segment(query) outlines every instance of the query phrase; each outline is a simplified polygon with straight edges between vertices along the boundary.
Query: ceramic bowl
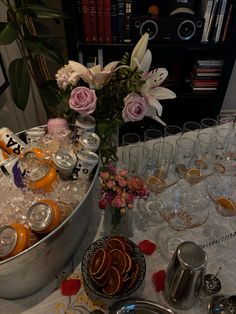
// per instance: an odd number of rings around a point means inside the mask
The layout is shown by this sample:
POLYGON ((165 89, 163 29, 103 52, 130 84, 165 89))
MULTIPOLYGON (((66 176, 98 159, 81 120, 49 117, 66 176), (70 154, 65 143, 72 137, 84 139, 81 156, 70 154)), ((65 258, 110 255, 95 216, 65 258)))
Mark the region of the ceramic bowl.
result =
MULTIPOLYGON (((83 279, 86 287, 91 291, 97 296, 102 297, 109 299, 118 299, 126 297, 134 293, 141 285, 145 277, 146 270, 146 266, 145 259, 143 254, 135 243, 130 240, 126 238, 122 238, 127 242, 128 248, 127 252, 131 258, 133 266, 137 264, 139 269, 137 278, 134 283, 130 288, 129 285, 132 275, 133 267, 129 272, 122 274, 123 286, 120 291, 113 295, 108 295, 103 292, 104 285, 100 287, 95 281, 90 272, 90 267, 94 256, 96 252, 100 249, 104 249, 106 244, 108 240, 112 238, 112 236, 107 236, 97 240, 89 246, 85 253, 83 257, 81 266, 83 279)), ((116 267, 112 260, 112 266, 116 267)), ((113 284, 117 285, 117 281, 113 284)))

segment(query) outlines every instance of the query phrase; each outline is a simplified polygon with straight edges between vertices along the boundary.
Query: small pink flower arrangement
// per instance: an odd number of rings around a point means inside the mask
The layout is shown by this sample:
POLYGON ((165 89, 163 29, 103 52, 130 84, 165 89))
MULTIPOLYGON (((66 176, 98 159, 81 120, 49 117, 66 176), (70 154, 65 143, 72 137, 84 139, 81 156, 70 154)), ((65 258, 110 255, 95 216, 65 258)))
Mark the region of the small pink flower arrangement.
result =
POLYGON ((104 209, 107 205, 111 205, 119 210, 119 212, 121 215, 125 213, 127 209, 132 209, 135 198, 143 197, 147 195, 148 192, 142 179, 138 177, 128 177, 128 170, 123 169, 118 171, 113 165, 109 165, 106 170, 100 173, 101 189, 101 198, 99 202, 100 209, 104 209))

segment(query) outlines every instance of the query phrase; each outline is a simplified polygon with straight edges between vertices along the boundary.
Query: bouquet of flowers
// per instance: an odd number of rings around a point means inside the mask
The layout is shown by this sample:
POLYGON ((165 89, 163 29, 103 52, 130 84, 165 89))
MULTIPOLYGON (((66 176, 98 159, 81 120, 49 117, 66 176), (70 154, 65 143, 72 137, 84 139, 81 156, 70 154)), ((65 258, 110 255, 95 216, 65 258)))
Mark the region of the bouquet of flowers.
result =
POLYGON ((101 142, 100 152, 107 165, 110 160, 116 160, 115 151, 111 150, 112 146, 109 141, 113 133, 122 123, 141 120, 146 116, 150 117, 164 124, 160 117, 162 113, 162 107, 159 100, 175 98, 176 94, 166 88, 160 86, 169 74, 165 68, 160 68, 149 71, 152 60, 152 55, 149 49, 147 49, 149 34, 145 33, 141 38, 134 48, 130 57, 128 53, 125 53, 121 61, 114 61, 108 64, 103 68, 99 65, 88 68, 77 62, 71 61, 59 70, 56 75, 57 84, 59 88, 58 93, 59 96, 67 99, 67 108, 64 108, 64 118, 71 110, 78 114, 88 114, 93 116, 96 120, 96 133, 100 136, 101 142))
POLYGON ((109 165, 105 171, 100 172, 101 190, 101 198, 99 202, 99 207, 104 210, 108 204, 115 209, 115 213, 112 218, 112 222, 115 226, 120 222, 121 216, 125 214, 127 209, 128 210, 133 208, 135 198, 139 198, 147 196, 148 192, 142 179, 138 177, 128 177, 128 170, 125 169, 117 170, 115 166, 109 165))

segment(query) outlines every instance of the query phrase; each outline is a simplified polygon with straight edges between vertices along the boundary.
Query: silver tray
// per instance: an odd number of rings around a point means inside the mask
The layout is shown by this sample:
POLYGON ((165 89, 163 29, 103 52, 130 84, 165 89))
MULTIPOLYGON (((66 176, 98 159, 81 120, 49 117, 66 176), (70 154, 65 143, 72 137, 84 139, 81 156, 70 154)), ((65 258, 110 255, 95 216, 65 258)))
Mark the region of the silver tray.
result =
POLYGON ((127 300, 125 301, 119 302, 115 304, 110 308, 109 313, 112 314, 174 314, 177 312, 175 312, 171 309, 165 307, 165 306, 155 303, 151 301, 141 300, 127 300))

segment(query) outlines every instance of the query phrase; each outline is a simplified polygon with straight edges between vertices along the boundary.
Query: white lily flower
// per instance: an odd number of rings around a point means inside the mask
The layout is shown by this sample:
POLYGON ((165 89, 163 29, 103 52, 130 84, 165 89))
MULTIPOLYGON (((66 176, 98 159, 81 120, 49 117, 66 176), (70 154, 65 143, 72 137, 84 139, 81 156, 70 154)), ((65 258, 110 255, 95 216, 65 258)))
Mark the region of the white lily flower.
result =
POLYGON ((90 88, 98 89, 107 84, 111 77, 119 61, 114 61, 108 64, 103 68, 99 65, 95 65, 94 67, 88 68, 77 62, 71 61, 69 61, 69 63, 74 72, 78 73, 79 77, 85 82, 88 83, 90 88))
POLYGON ((146 52, 148 43, 149 35, 148 33, 145 33, 138 42, 134 48, 132 52, 131 57, 130 69, 133 70, 141 64, 146 52))
POLYGON ((160 100, 167 99, 171 99, 176 97, 176 94, 170 90, 164 87, 160 86, 164 80, 165 80, 168 75, 168 71, 164 68, 160 68, 147 73, 142 74, 142 78, 145 82, 141 87, 140 91, 141 95, 145 98, 147 105, 148 109, 147 116, 151 116, 154 119, 163 124, 166 124, 159 118, 162 114, 162 106, 159 101, 160 100), (157 113, 159 117, 156 116, 156 112, 157 113))

